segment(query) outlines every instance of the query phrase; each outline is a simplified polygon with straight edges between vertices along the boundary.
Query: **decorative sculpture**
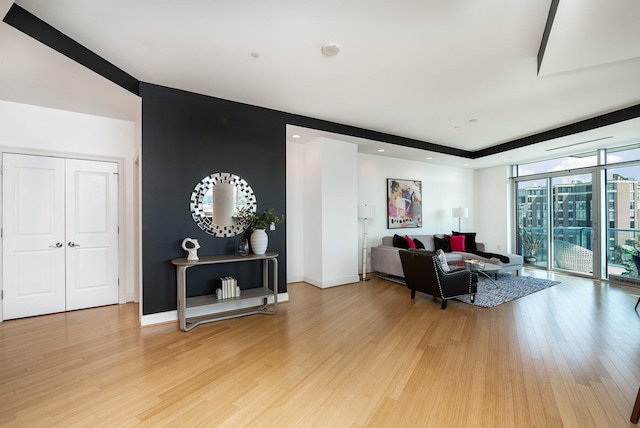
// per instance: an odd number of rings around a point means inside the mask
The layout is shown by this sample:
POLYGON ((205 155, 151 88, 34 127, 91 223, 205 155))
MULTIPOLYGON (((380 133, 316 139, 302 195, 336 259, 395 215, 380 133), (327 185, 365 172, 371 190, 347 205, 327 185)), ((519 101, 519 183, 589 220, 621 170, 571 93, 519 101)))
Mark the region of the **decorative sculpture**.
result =
POLYGON ((197 254, 197 250, 201 247, 200 246, 197 239, 187 238, 185 238, 182 242, 182 247, 184 250, 188 252, 187 260, 191 261, 195 261, 199 260, 199 258, 197 254), (187 244, 189 243, 193 244, 193 247, 188 247, 187 244))

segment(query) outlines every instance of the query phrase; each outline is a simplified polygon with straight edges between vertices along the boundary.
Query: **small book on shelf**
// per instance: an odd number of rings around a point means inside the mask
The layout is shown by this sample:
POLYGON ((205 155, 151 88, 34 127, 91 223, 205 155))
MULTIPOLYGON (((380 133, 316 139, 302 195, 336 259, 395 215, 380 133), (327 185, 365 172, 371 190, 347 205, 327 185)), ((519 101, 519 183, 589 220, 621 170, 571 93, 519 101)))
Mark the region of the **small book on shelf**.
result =
POLYGON ((229 276, 220 278, 221 283, 221 287, 216 290, 216 294, 218 299, 224 299, 236 297, 240 297, 240 289, 238 285, 237 279, 229 276))

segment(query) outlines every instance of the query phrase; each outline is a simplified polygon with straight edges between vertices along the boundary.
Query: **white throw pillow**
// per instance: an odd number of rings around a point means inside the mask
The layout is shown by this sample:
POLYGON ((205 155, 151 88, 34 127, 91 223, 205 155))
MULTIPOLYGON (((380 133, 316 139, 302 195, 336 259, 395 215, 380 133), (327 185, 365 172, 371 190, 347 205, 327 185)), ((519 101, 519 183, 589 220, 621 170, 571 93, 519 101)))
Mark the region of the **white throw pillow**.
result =
POLYGON ((441 249, 436 250, 436 254, 438 257, 441 267, 444 272, 450 272, 450 269, 447 262, 444 251, 441 249))

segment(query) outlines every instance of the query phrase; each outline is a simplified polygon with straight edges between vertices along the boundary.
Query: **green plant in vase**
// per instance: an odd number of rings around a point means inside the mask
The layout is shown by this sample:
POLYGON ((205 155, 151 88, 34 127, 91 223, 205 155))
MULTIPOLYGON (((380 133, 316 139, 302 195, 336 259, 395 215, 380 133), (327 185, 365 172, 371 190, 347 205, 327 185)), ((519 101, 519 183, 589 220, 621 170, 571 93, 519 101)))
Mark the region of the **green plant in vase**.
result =
POLYGON ((524 258, 526 262, 533 263, 537 260, 536 256, 541 248, 542 244, 546 238, 544 233, 541 231, 537 231, 532 228, 522 228, 520 231, 520 235, 522 246, 525 252, 524 258))
POLYGON ((237 217, 238 219, 238 223, 255 230, 262 229, 267 229, 272 224, 276 225, 282 223, 284 220, 284 215, 280 216, 277 216, 273 208, 268 209, 261 213, 259 213, 248 208, 242 208, 239 212, 237 217))
POLYGON ((614 263, 622 265, 624 269, 621 275, 637 277, 639 273, 636 268, 634 261, 633 263, 632 255, 640 255, 640 234, 635 240, 631 239, 625 241, 625 244, 618 245, 614 247, 615 253, 614 263))
POLYGON ((251 228, 253 231, 250 238, 251 248, 254 254, 260 255, 265 253, 268 245, 268 236, 266 233, 266 229, 272 225, 277 225, 284 221, 284 215, 280 216, 277 216, 273 208, 265 210, 264 212, 260 213, 247 208, 244 208, 239 211, 237 218, 238 223, 251 228))

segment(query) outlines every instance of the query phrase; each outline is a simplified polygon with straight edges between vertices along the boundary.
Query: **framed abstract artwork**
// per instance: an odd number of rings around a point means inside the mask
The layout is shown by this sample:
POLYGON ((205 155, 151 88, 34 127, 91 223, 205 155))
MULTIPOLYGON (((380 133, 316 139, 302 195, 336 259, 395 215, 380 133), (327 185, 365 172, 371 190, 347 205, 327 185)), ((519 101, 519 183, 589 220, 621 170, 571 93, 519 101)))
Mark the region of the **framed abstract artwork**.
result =
POLYGON ((406 228, 417 228, 422 227, 422 188, 421 181, 415 180, 391 179, 387 179, 387 194, 388 198, 387 211, 387 229, 406 228))

